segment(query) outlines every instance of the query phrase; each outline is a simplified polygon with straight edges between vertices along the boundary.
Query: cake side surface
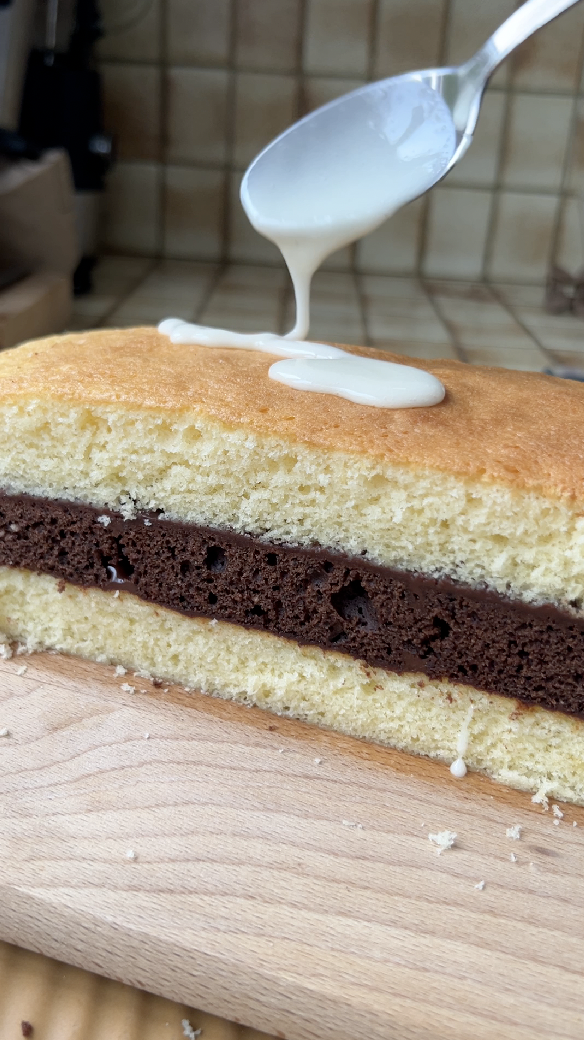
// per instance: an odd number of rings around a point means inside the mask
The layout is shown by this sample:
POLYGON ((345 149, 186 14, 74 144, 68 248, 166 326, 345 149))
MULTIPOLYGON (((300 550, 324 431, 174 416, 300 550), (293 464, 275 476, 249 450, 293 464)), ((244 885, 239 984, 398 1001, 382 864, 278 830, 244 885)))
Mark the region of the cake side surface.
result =
POLYGON ((33 402, 22 399, 0 405, 0 487, 9 492, 76 501, 121 511, 130 517, 138 511, 159 510, 171 519, 229 529, 292 545, 318 544, 356 556, 362 553, 381 564, 431 575, 449 575, 468 585, 480 585, 533 602, 553 602, 580 611, 584 600, 584 512, 575 500, 437 470, 382 461, 374 456, 312 447, 275 433, 262 435, 244 427, 229 427, 205 416, 115 405, 82 405, 50 398, 33 402))
POLYGON ((372 457, 386 463, 435 470, 518 488, 537 490, 549 496, 584 499, 584 453, 580 436, 584 417, 584 386, 538 374, 472 366, 449 360, 426 362, 373 349, 348 347, 348 352, 423 368, 437 376, 446 387, 446 399, 438 406, 415 409, 380 409, 358 405, 334 396, 295 391, 268 378, 268 370, 275 357, 252 351, 214 349, 188 344, 176 345, 152 328, 101 330, 34 341, 0 355, 0 407, 4 413, 16 401, 34 409, 35 402, 52 400, 90 406, 107 405, 119 412, 136 408, 201 417, 263 437, 278 433, 284 440, 322 450, 372 457))
MULTIPOLYGON (((106 663, 115 663, 218 696, 329 727, 348 735, 374 740, 411 753, 427 755, 448 763, 457 758, 457 741, 472 704, 474 708, 465 760, 469 767, 524 791, 539 791, 543 786, 550 796, 584 805, 584 722, 561 713, 525 707, 511 698, 482 693, 466 685, 435 681, 416 673, 400 675, 370 666, 349 657, 225 623, 187 617, 140 601, 136 596, 121 592, 118 596, 96 589, 83 589, 24 570, 0 566, 0 629, 34 649, 50 648, 106 663)), ((131 685, 141 685, 130 676, 131 685)))

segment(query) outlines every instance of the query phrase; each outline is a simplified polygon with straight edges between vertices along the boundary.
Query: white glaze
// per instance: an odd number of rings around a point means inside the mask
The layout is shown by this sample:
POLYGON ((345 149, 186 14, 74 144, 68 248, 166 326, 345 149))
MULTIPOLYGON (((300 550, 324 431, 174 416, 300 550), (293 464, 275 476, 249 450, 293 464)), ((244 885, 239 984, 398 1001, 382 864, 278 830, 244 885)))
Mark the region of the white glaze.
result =
POLYGON ((297 341, 268 332, 263 333, 241 334, 236 332, 184 322, 180 319, 170 318, 161 322, 158 326, 158 331, 169 336, 172 343, 192 343, 204 346, 254 350, 287 358, 320 359, 329 359, 346 356, 346 352, 331 345, 305 341, 297 341))
POLYGON ((463 778, 467 772, 467 767, 463 757, 468 749, 470 724, 474 713, 474 704, 471 705, 458 737, 456 747, 458 758, 450 765, 450 771, 453 776, 459 779, 463 778))
POLYGON ((416 368, 350 354, 333 346, 306 341, 300 342, 268 333, 242 334, 188 323, 171 317, 159 323, 158 330, 169 337, 173 343, 194 343, 202 346, 254 350, 287 358, 274 364, 268 369, 270 378, 296 389, 339 396, 359 404, 388 408, 402 408, 421 407, 437 404, 444 398, 445 391, 441 382, 430 373, 416 368))
POLYGON ((269 333, 240 334, 166 318, 158 327, 173 342, 256 350, 289 359, 270 366, 269 377, 296 389, 336 395, 360 404, 389 408, 423 407, 440 403, 446 394, 443 385, 431 374, 415 368, 352 355, 326 344, 304 342, 309 326, 309 297, 312 275, 326 256, 379 226, 399 207, 426 191, 444 174, 455 147, 455 132, 450 113, 442 98, 425 83, 397 78, 357 90, 310 115, 277 138, 251 165, 242 181, 241 200, 248 217, 257 230, 278 245, 289 268, 296 294, 296 325, 285 338, 269 333))
POLYGON ((269 374, 271 378, 296 389, 336 395, 359 404, 387 408, 406 408, 430 406, 443 400, 445 393, 442 383, 430 373, 408 366, 343 353, 344 357, 331 360, 312 359, 277 362, 270 367, 269 374))
POLYGON ((296 296, 296 323, 289 336, 301 340, 309 333, 309 285, 314 272, 327 256, 376 228, 403 205, 429 189, 443 175, 455 150, 455 127, 445 102, 427 83, 392 79, 359 89, 328 104, 288 129, 257 157, 246 172, 241 185, 241 202, 253 227, 279 247, 290 270, 296 296))

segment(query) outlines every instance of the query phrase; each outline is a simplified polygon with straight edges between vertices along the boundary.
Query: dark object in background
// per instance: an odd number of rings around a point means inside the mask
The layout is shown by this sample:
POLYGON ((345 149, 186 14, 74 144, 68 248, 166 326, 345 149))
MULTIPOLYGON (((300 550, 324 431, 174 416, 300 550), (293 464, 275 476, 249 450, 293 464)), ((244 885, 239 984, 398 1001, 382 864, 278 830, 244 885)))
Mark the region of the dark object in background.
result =
MULTIPOLYGON (((91 272, 95 262, 98 200, 112 156, 112 140, 103 130, 100 74, 92 67, 94 42, 103 34, 97 0, 76 0, 73 24, 66 51, 55 50, 55 35, 47 18, 47 35, 44 48, 34 48, 30 54, 25 81, 19 131, 22 137, 42 150, 57 147, 66 149, 70 159, 76 195, 81 253, 81 259, 74 275, 74 290, 78 295, 91 290, 91 272)), ((56 0, 48 0, 48 14, 51 3, 55 15, 58 7, 56 0)))
POLYGON ((33 1036, 34 1029, 30 1022, 23 1020, 21 1023, 21 1027, 22 1037, 29 1038, 33 1036))
POLYGON ((14 131, 0 128, 0 156, 13 160, 23 159, 36 160, 40 158, 41 150, 38 146, 33 144, 14 131))
POLYGON ((555 315, 571 313, 579 317, 584 317, 584 270, 573 276, 561 267, 554 265, 549 274, 546 284, 544 305, 547 312, 555 315))

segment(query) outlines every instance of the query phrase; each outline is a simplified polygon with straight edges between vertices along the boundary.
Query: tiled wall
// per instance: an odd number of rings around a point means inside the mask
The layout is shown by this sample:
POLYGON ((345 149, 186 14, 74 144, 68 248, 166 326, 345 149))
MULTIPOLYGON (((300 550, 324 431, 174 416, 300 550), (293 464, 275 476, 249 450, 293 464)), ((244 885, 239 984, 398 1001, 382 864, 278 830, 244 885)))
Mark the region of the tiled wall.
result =
MULTIPOLYGON (((302 113, 367 81, 415 68, 465 60, 516 6, 513 0, 101 0, 110 30, 98 47, 104 80, 107 126, 117 134, 119 160, 111 173, 105 205, 103 244, 109 250, 147 256, 280 263, 276 249, 252 230, 237 200, 242 171, 263 145, 302 113)), ((331 268, 355 267, 364 272, 539 282, 553 260, 574 271, 584 265, 584 87, 583 72, 584 4, 578 5, 530 39, 496 72, 485 98, 475 138, 468 155, 432 193, 410 205, 353 249, 340 252, 328 262, 331 268)))

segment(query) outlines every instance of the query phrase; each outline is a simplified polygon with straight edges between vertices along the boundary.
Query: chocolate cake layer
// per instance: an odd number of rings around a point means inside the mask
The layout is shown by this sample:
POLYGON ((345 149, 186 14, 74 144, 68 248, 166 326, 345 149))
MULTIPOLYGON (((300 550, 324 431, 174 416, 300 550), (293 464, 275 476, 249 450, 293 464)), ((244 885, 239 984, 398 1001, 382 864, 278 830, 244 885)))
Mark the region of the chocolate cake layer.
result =
POLYGON ((308 549, 278 545, 232 532, 161 519, 153 513, 125 521, 120 514, 70 502, 0 493, 0 564, 44 573, 77 585, 129 591, 154 604, 192 616, 216 618, 330 650, 342 652, 398 673, 421 671, 434 678, 466 683, 485 691, 515 697, 527 703, 584 717, 584 623, 552 606, 534 607, 488 592, 384 567, 321 548, 308 549))

